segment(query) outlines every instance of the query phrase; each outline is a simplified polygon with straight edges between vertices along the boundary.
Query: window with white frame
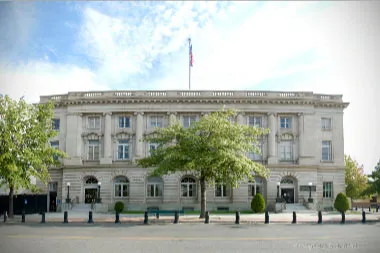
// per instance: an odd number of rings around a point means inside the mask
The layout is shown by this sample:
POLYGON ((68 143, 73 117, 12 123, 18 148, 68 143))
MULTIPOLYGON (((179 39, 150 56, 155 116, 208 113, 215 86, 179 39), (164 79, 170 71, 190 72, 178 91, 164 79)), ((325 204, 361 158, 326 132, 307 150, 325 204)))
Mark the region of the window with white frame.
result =
POLYGON ((183 116, 183 127, 186 128, 190 127, 192 123, 193 124, 196 120, 196 116, 183 116))
POLYGON ((331 122, 332 122, 331 118, 321 118, 321 126, 322 130, 330 130, 332 125, 331 122))
POLYGON ((98 116, 89 116, 88 119, 88 129, 100 129, 100 117, 98 116))
POLYGON ((123 160, 130 159, 129 150, 130 152, 129 145, 129 140, 127 139, 121 139, 123 140, 119 140, 118 143, 117 159, 119 160, 123 160))
POLYGON ((253 181, 249 181, 248 184, 248 195, 253 197, 257 194, 260 193, 258 194, 264 195, 264 182, 262 178, 260 177, 255 177, 253 181))
POLYGON ((287 161, 288 160, 293 160, 293 141, 291 140, 281 140, 280 145, 280 159, 283 160, 287 161))
POLYGON ((60 119, 53 119, 52 122, 52 129, 58 131, 60 130, 60 119))
POLYGON ((149 143, 148 146, 148 155, 147 153, 148 157, 152 151, 157 149, 158 145, 157 143, 149 143))
POLYGON ((332 159, 332 146, 331 141, 322 141, 322 161, 331 161, 332 159))
POLYGON ((99 140, 89 140, 88 145, 88 160, 99 160, 100 145, 99 140))
POLYGON ((333 188, 332 190, 333 183, 331 182, 323 182, 323 198, 332 198, 333 188))
POLYGON ((259 147, 260 153, 256 153, 251 151, 250 153, 249 151, 249 158, 254 161, 262 160, 263 148, 263 143, 259 142, 261 143, 253 144, 254 147, 255 145, 258 149, 259 147))
POLYGON ((217 182, 215 185, 215 197, 226 197, 230 194, 228 194, 228 190, 227 185, 223 183, 217 182))
POLYGON ((181 196, 184 197, 196 197, 196 181, 194 178, 190 177, 184 177, 181 181, 181 196))
POLYGON ((129 195, 129 180, 125 177, 119 176, 121 177, 116 177, 114 181, 114 196, 117 197, 121 198, 124 197, 128 197, 129 195))
POLYGON ((156 127, 162 128, 163 126, 163 117, 161 116, 150 116, 150 128, 152 129, 156 127))
MULTIPOLYGON (((50 142, 52 148, 57 149, 59 149, 59 141, 54 141, 50 142)), ((53 156, 54 160, 58 160, 58 156, 54 155, 53 156)))
POLYGON ((261 128, 262 126, 262 117, 260 116, 249 116, 248 119, 248 124, 249 126, 253 126, 257 128, 261 128))
POLYGON ((128 116, 119 116, 119 125, 118 123, 119 128, 123 129, 124 128, 130 128, 130 117, 128 116))
POLYGON ((147 186, 147 197, 155 198, 162 197, 163 193, 163 182, 162 178, 156 177, 151 177, 148 179, 147 186))
POLYGON ((287 129, 291 128, 291 124, 292 122, 291 117, 280 117, 280 127, 283 129, 287 129))

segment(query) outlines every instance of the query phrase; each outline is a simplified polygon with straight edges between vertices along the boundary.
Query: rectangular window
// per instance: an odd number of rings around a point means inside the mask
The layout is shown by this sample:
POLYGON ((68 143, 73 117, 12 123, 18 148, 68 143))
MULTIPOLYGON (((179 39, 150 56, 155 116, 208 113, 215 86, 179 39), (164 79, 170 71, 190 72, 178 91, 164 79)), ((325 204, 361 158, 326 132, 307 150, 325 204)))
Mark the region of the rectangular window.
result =
POLYGON ((322 130, 330 130, 331 128, 331 118, 321 118, 321 126, 322 130))
POLYGON ((120 116, 119 119, 119 128, 130 128, 130 117, 126 116, 120 116))
POLYGON ((323 182, 323 198, 332 198, 332 191, 333 191, 332 187, 333 183, 331 182, 323 182))
POLYGON ((227 191, 227 186, 225 184, 221 184, 219 183, 215 185, 215 196, 218 197, 226 197, 228 196, 227 191))
POLYGON ((322 141, 322 161, 331 161, 332 159, 332 148, 331 141, 322 141))
POLYGON ((100 147, 99 142, 98 140, 90 140, 88 146, 89 144, 88 151, 88 160, 99 160, 99 151, 100 147))
POLYGON ((156 143, 149 143, 148 150, 148 154, 149 156, 152 150, 156 150, 158 146, 158 144, 156 143))
POLYGON ((129 192, 128 191, 128 184, 122 183, 116 183, 115 186, 115 197, 128 197, 129 192))
POLYGON ((263 145, 264 144, 260 143, 256 145, 259 147, 259 148, 261 152, 261 154, 257 154, 253 152, 250 152, 249 154, 249 158, 254 161, 262 160, 263 145))
POLYGON ((196 116, 183 116, 183 124, 184 128, 187 128, 191 126, 191 124, 193 124, 196 120, 196 116))
POLYGON ((60 119, 53 119, 52 122, 52 129, 58 131, 60 128, 60 119))
POLYGON ((283 129, 287 129, 291 128, 291 117, 280 117, 280 127, 283 129))
POLYGON ((162 192, 163 192, 162 188, 163 188, 161 183, 148 183, 147 186, 147 196, 150 197, 162 197, 162 192))
POLYGON ((129 155, 129 140, 119 140, 118 149, 118 160, 125 160, 130 158, 129 155))
MULTIPOLYGON (((59 149, 59 141, 54 141, 50 142, 52 148, 57 149, 59 149)), ((54 155, 53 156, 54 160, 58 160, 58 156, 54 155)))
POLYGON ((158 127, 162 128, 163 126, 163 117, 161 116, 151 116, 150 119, 150 127, 153 128, 158 127))
POLYGON ((100 129, 100 117, 88 117, 88 128, 91 129, 100 129))
POLYGON ((248 120, 248 124, 249 126, 253 126, 257 128, 261 128, 262 126, 262 117, 260 116, 249 116, 248 120))
POLYGON ((293 142, 291 141, 281 141, 280 146, 280 159, 283 160, 293 160, 293 142))

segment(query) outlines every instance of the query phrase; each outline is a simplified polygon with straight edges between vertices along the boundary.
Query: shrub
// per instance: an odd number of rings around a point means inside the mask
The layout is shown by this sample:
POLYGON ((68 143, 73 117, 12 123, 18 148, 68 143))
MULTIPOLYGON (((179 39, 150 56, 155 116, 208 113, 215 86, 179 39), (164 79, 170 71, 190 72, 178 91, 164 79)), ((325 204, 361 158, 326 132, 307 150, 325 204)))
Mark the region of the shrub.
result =
POLYGON ((265 208, 265 201, 263 197, 260 193, 257 193, 253 199, 252 199, 251 203, 251 207, 252 211, 256 213, 260 213, 264 212, 265 208))
POLYGON ((120 201, 117 201, 115 204, 114 209, 116 213, 121 213, 124 209, 124 203, 120 201))
POLYGON ((344 213, 345 211, 349 209, 349 203, 348 199, 345 194, 341 192, 337 196, 334 203, 334 207, 340 212, 344 213))

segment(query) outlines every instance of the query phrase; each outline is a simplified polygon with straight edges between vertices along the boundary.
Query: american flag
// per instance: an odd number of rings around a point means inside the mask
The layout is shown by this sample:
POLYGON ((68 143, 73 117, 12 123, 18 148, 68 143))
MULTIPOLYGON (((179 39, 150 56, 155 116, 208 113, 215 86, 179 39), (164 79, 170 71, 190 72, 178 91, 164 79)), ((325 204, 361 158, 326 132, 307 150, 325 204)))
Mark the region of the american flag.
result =
POLYGON ((193 58, 192 47, 192 43, 190 38, 189 40, 189 61, 190 67, 193 67, 193 58))

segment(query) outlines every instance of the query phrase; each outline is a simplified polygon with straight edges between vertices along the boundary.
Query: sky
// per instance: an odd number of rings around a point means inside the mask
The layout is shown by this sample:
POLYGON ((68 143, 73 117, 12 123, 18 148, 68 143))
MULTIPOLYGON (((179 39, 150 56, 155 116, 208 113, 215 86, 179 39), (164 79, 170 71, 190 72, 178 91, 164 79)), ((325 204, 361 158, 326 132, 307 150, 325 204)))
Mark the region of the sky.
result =
POLYGON ((342 94, 344 101, 351 103, 344 113, 345 152, 363 165, 366 173, 372 171, 380 158, 380 119, 376 110, 379 95, 380 43, 380 1, 323 1, 319 2, 245 1, 164 2, 150 1, 145 2, 87 1, 55 2, 0 2, 0 94, 7 94, 13 98, 23 97, 29 102, 38 102, 41 95, 63 94, 72 91, 109 90, 188 90, 188 37, 192 39, 194 65, 191 71, 191 90, 236 90, 240 89, 286 91, 311 91, 315 93, 342 94))

